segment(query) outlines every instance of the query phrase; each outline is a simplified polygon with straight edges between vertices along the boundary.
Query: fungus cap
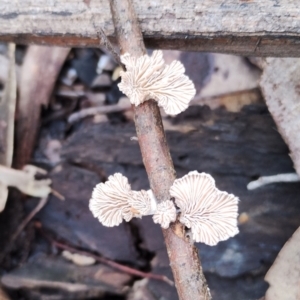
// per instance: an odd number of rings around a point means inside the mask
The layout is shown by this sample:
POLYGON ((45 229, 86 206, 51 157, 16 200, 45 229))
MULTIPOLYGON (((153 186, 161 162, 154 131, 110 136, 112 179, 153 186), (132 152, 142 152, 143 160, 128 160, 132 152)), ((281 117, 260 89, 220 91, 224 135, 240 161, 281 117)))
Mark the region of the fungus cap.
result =
POLYGON ((183 65, 178 61, 173 61, 170 65, 166 65, 163 59, 162 51, 158 50, 153 52, 152 56, 144 55, 138 58, 133 57, 126 53, 121 56, 121 61, 126 67, 127 71, 120 73, 122 79, 120 84, 118 85, 121 91, 129 97, 131 103, 137 106, 147 100, 152 99, 156 100, 159 106, 163 107, 166 113, 170 115, 176 115, 188 108, 189 103, 196 93, 193 82, 184 74, 185 70, 183 65))
POLYGON ((129 205, 128 201, 131 196, 131 188, 126 177, 119 173, 115 173, 113 176, 109 176, 108 180, 104 183, 99 183, 94 189, 89 203, 89 207, 94 216, 105 226, 110 227, 117 226, 122 222, 123 218, 127 221, 130 221, 134 215, 130 205, 129 205))
POLYGON ((239 232, 237 227, 238 205, 238 198, 231 194, 219 191, 215 186, 215 181, 209 174, 193 171, 179 179, 175 180, 170 190, 171 196, 175 198, 175 202, 181 210, 180 221, 191 229, 193 240, 207 244, 212 246, 235 235, 239 232))
POLYGON ((154 223, 160 224, 162 228, 166 229, 169 227, 170 223, 175 221, 176 219, 176 209, 174 204, 171 200, 167 200, 157 204, 157 209, 154 215, 153 214, 153 219, 154 223))

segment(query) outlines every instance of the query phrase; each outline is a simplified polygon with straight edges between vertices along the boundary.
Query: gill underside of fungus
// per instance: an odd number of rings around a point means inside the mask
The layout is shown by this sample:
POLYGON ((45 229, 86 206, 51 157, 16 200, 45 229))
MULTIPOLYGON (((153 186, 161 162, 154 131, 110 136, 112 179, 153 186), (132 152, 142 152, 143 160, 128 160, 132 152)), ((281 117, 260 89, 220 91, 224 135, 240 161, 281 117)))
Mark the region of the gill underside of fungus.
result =
POLYGON ((122 71, 120 74, 122 79, 120 84, 118 85, 120 90, 129 97, 131 103, 137 106, 150 99, 156 100, 159 106, 163 108, 168 115, 176 115, 188 108, 189 103, 195 95, 195 88, 193 83, 185 74, 184 76, 185 69, 181 62, 177 61, 173 61, 170 65, 166 65, 163 59, 162 51, 156 49, 150 58, 147 54, 137 58, 127 53, 121 56, 121 61, 126 67, 126 72, 122 71))
MULTIPOLYGON (((175 180, 170 190, 170 195, 174 198, 180 214, 179 220, 187 227, 191 229, 192 239, 196 242, 202 242, 213 247, 220 241, 224 241, 238 233, 237 223, 238 207, 238 198, 231 194, 219 191, 215 186, 215 181, 209 174, 193 171, 179 179, 175 180)), ((151 190, 145 191, 133 191, 130 186, 126 177, 119 173, 108 177, 108 182, 98 184, 93 191, 89 207, 95 217, 105 226, 111 227, 118 225, 124 220, 128 222, 134 217, 141 217, 147 215, 153 215, 153 222, 160 224, 163 229, 169 228, 171 222, 175 222, 177 215, 176 207, 172 200, 167 200, 158 204, 151 190)))

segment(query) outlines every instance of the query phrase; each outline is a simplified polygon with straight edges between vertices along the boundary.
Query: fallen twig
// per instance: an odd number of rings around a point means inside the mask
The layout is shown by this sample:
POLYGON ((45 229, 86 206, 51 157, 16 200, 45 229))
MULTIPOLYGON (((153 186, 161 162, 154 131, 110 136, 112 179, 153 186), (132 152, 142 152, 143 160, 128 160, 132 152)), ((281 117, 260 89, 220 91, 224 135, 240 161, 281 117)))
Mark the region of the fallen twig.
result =
POLYGON ((144 278, 154 279, 166 282, 170 285, 174 285, 173 281, 172 281, 164 275, 160 275, 151 273, 147 273, 127 266, 122 265, 113 261, 98 255, 93 254, 86 251, 80 250, 68 245, 61 242, 59 242, 54 239, 47 234, 45 232, 41 227, 41 223, 36 223, 35 225, 39 230, 44 237, 53 245, 60 249, 68 250, 68 251, 86 256, 92 257, 93 258, 97 261, 104 264, 108 265, 118 270, 133 276, 136 276, 144 278))
POLYGON ((14 234, 13 234, 11 238, 10 243, 13 243, 19 235, 27 225, 42 208, 46 205, 48 201, 48 197, 44 197, 46 198, 41 198, 37 205, 27 216, 18 227, 14 234))
POLYGON ((75 123, 84 118, 89 116, 93 116, 97 114, 106 114, 111 113, 120 112, 131 109, 131 105, 129 101, 128 100, 124 101, 120 101, 122 100, 120 99, 119 103, 114 105, 108 105, 83 109, 77 112, 70 115, 67 121, 71 124, 75 123))
MULTIPOLYGON (((135 124, 139 143, 144 163, 148 176, 151 188, 158 202, 164 201, 170 199, 169 190, 175 179, 176 175, 164 131, 160 112, 156 102, 152 100, 148 100, 134 108, 135 114, 135 124)), ((207 300, 211 299, 210 293, 202 269, 197 249, 184 235, 185 229, 184 225, 177 221, 172 227, 163 230, 164 237, 178 294, 180 300, 188 300, 192 299, 207 300)), ((131 0, 110 0, 111 9, 116 35, 122 54, 127 53, 134 57, 140 57, 146 54, 146 49, 144 44, 143 37, 131 0)))
POLYGON ((99 30, 99 35, 101 39, 100 41, 100 45, 105 47, 105 48, 112 56, 119 65, 125 70, 124 65, 121 63, 119 55, 108 39, 105 33, 101 27, 99 30))
POLYGON ((300 177, 295 173, 289 173, 285 174, 280 174, 269 176, 263 176, 258 178, 257 180, 249 182, 247 186, 248 191, 249 190, 253 190, 262 186, 273 183, 284 182, 296 182, 300 181, 300 177))
POLYGON ((34 217, 46 204, 48 200, 48 197, 44 197, 43 199, 42 197, 37 205, 27 216, 21 223, 18 227, 15 232, 11 237, 5 248, 4 248, 0 254, 0 262, 2 261, 6 254, 10 252, 12 248, 15 241, 20 234, 28 224, 34 217))

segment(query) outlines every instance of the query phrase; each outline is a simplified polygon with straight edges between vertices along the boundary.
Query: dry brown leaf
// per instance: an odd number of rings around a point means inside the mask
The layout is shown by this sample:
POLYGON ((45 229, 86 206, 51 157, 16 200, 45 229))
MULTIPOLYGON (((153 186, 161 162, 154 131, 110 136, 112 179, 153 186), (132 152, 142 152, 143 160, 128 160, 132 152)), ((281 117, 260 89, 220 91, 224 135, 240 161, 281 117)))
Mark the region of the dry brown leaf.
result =
POLYGON ((268 300, 300 300, 300 226, 290 239, 286 243, 281 250, 276 259, 274 263, 266 275, 265 280, 271 285, 267 291, 265 299, 268 300))

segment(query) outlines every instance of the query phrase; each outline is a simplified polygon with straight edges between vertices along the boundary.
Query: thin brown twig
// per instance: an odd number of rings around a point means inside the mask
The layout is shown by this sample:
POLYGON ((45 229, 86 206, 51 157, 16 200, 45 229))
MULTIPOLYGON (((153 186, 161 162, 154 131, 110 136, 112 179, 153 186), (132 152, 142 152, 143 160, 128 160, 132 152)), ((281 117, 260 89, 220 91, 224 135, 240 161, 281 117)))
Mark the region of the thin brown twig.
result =
MULTIPOLYGON (((151 189, 159 202, 164 201, 170 198, 169 190, 175 179, 176 175, 164 131, 160 112, 156 102, 151 99, 134 108, 135 114, 135 124, 139 143, 144 163, 149 179, 151 189)), ((201 262, 199 258, 197 248, 186 238, 184 225, 178 221, 169 228, 163 230, 164 237, 176 286, 180 300, 188 300, 192 299, 205 300, 210 300, 211 296, 202 269, 201 262)), ((134 5, 132 0, 110 0, 111 9, 117 40, 122 54, 127 53, 135 57, 139 57, 146 54, 146 49, 144 44, 143 37, 138 20, 134 10, 134 5)))
POLYGON ((37 223, 36 222, 36 226, 44 237, 53 245, 60 249, 68 250, 68 251, 86 256, 92 257, 93 258, 97 261, 104 264, 108 265, 122 272, 126 273, 130 275, 136 276, 144 278, 154 279, 166 282, 170 285, 174 285, 173 281, 172 281, 164 275, 160 275, 151 273, 147 273, 127 266, 125 266, 116 262, 103 257, 103 256, 96 255, 86 251, 80 250, 61 242, 59 242, 51 237, 47 234, 45 232, 41 227, 41 224, 37 223))
POLYGON ((100 41, 98 42, 101 44, 99 45, 104 47, 103 51, 107 54, 109 54, 114 58, 115 62, 116 62, 121 66, 123 70, 125 70, 124 66, 121 62, 119 53, 117 51, 111 43, 108 38, 101 26, 100 28, 96 25, 95 16, 96 15, 92 14, 92 21, 95 31, 96 31, 100 41))
POLYGON ((115 49, 110 42, 102 28, 99 29, 100 41, 100 45, 105 47, 106 50, 110 53, 117 63, 121 66, 123 70, 125 70, 125 66, 122 63, 119 55, 115 49))
POLYGON ((27 216, 18 227, 17 229, 11 238, 10 242, 13 243, 26 226, 34 217, 46 204, 48 201, 48 197, 44 197, 46 198, 41 198, 37 205, 27 216))
POLYGON ((113 105, 107 105, 96 107, 87 108, 71 114, 68 119, 68 123, 72 124, 86 117, 91 116, 98 114, 105 114, 109 113, 120 112, 131 109, 131 105, 129 101, 127 102, 129 103, 120 103, 113 105))
POLYGON ((41 198, 37 205, 36 206, 27 216, 21 223, 18 227, 14 233, 11 237, 5 248, 0 255, 0 263, 2 260, 8 252, 10 252, 12 248, 15 241, 20 234, 28 224, 34 217, 46 204, 48 200, 48 197, 44 197, 46 198, 41 198))
POLYGON ((51 189, 51 193, 57 198, 62 201, 66 200, 65 199, 65 197, 57 191, 53 189, 51 189))

